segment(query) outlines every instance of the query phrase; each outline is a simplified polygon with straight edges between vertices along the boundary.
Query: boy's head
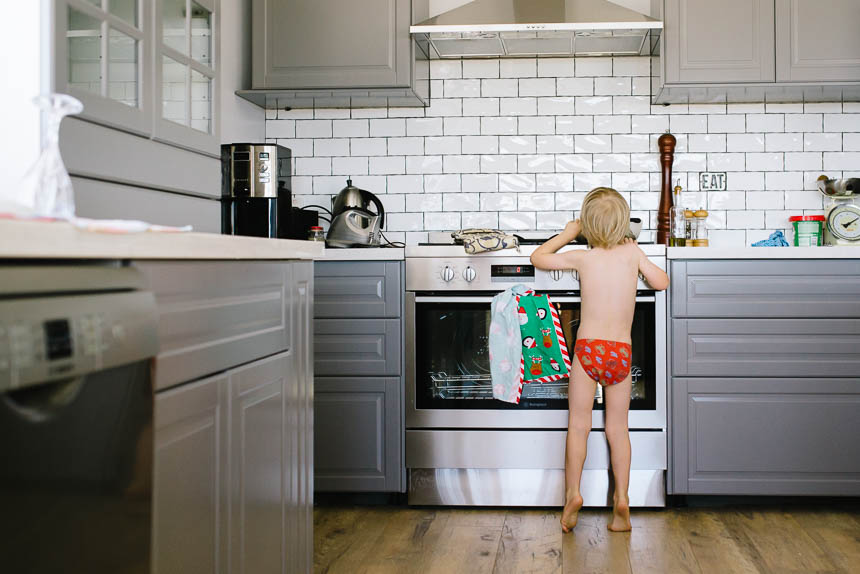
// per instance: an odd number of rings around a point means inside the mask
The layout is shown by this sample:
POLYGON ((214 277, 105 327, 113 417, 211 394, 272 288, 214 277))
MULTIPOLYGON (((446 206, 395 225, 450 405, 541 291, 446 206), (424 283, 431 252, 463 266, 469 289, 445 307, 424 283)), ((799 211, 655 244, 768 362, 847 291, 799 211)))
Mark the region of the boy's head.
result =
POLYGON ((622 243, 629 230, 629 207, 626 201, 616 190, 605 187, 598 187, 589 192, 583 202, 580 217, 583 234, 591 246, 608 248, 622 243))

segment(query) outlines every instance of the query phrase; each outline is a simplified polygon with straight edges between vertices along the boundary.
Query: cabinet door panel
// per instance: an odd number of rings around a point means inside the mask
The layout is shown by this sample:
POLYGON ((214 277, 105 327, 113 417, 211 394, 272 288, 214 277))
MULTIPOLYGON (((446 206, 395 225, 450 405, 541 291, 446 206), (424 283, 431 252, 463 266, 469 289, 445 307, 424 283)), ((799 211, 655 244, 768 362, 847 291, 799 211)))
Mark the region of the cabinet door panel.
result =
POLYGON ((400 319, 365 319, 351 320, 329 319, 315 319, 314 324, 314 371, 316 375, 349 376, 385 375, 392 376, 400 374, 402 333, 400 319))
POLYGON ((226 480, 226 458, 221 455, 225 448, 226 428, 225 397, 227 376, 202 381, 158 394, 155 400, 155 462, 154 479, 153 574, 189 573, 209 574, 226 571, 226 480))
POLYGON ((315 382, 315 398, 314 453, 315 469, 314 484, 317 491, 355 492, 360 491, 401 491, 402 439, 401 432, 400 377, 385 378, 317 378, 315 382))
POLYGON ((672 315, 676 317, 755 317, 770 318, 829 317, 860 317, 860 282, 856 281, 860 273, 860 260, 770 260, 722 261, 706 260, 702 261, 673 261, 671 266, 672 278, 671 291, 672 315))
POLYGON ((253 5, 254 49, 253 88, 362 88, 408 86, 410 78, 410 58, 411 42, 408 31, 411 14, 410 0, 365 0, 361 2, 345 2, 341 0, 256 0, 253 5))
POLYGON ((323 262, 315 262, 314 318, 398 318, 401 313, 401 262, 323 262))
POLYGON ((231 574, 253 574, 263 572, 281 572, 286 552, 285 546, 288 539, 283 512, 288 503, 286 497, 293 489, 284 470, 297 454, 291 450, 289 435, 296 432, 294 417, 288 427, 286 414, 286 391, 292 384, 293 357, 291 353, 283 353, 230 372, 229 387, 230 413, 230 508, 231 574))
POLYGON ((777 81, 845 81, 860 82, 860 34, 856 31, 860 20, 860 3, 855 0, 832 0, 813 2, 806 0, 776 0, 777 81))
POLYGON ((774 0, 724 0, 716 3, 711 0, 665 0, 665 82, 672 83, 701 82, 705 83, 774 81, 774 0))
POLYGON ((776 319, 772 320, 728 319, 673 319, 672 324, 672 374, 696 376, 754 376, 759 377, 804 376, 853 377, 860 373, 860 319, 776 319))
POLYGON ((860 434, 860 379, 694 379, 674 378, 672 382, 673 412, 672 446, 673 492, 695 494, 860 495, 860 444, 855 440, 860 434))

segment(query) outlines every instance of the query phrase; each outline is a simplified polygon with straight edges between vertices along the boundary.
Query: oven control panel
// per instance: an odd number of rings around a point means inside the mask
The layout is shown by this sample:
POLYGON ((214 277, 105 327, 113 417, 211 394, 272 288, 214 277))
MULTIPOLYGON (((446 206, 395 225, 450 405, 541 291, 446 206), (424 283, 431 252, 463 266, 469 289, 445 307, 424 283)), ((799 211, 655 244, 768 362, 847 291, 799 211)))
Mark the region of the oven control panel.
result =
MULTIPOLYGON (((541 270, 534 267, 526 257, 473 257, 450 258, 420 257, 406 258, 406 291, 466 291, 470 290, 501 291, 518 284, 524 284, 536 290, 556 290, 575 291, 580 289, 578 272, 571 270, 541 270)), ((665 257, 651 257, 650 259, 661 268, 665 269, 665 257)), ((640 277, 638 288, 644 290, 651 289, 640 277)))

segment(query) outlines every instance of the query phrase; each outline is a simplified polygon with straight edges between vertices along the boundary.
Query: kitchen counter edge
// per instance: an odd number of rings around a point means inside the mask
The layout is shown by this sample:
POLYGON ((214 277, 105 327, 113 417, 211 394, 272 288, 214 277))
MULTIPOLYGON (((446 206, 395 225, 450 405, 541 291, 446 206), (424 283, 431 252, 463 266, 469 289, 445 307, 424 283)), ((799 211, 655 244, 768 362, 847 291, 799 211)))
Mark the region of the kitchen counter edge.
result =
POLYGON ((666 249, 667 259, 689 260, 702 259, 856 259, 860 258, 860 247, 846 246, 822 246, 818 247, 670 247, 666 249))
POLYGON ((79 229, 67 222, 50 222, 2 220, 0 224, 0 259, 100 259, 123 260, 314 260, 324 256, 326 247, 320 242, 225 235, 211 233, 181 232, 149 232, 124 234, 93 232, 79 229))
POLYGON ((401 261, 405 259, 405 248, 382 247, 377 248, 327 248, 322 256, 317 259, 321 261, 401 261))

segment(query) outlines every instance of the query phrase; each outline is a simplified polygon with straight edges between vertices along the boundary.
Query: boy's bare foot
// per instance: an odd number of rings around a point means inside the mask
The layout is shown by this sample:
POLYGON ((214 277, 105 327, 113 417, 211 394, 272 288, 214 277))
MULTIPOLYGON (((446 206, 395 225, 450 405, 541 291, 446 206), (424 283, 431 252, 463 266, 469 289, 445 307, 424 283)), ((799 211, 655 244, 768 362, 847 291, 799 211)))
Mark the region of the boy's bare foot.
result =
POLYGON ((571 494, 567 496, 567 501, 564 507, 561 519, 561 526, 564 533, 568 533, 576 526, 578 518, 578 513, 583 504, 583 497, 579 494, 571 494))
POLYGON ((611 522, 608 526, 608 530, 616 532, 630 531, 632 527, 630 520, 629 500, 625 498, 623 499, 616 499, 615 502, 613 512, 613 518, 611 522))

